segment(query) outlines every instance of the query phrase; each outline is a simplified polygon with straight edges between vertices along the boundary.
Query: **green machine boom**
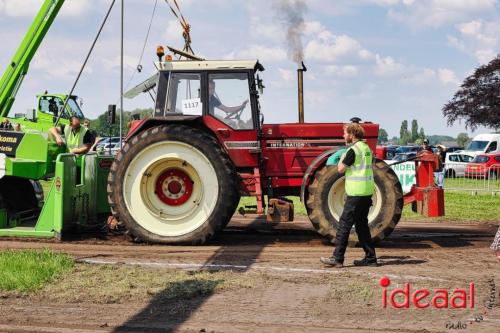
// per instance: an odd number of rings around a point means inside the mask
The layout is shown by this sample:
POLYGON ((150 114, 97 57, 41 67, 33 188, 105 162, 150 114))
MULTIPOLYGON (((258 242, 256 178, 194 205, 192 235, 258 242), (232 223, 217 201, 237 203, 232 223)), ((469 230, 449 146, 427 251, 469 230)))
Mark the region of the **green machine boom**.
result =
MULTIPOLYGON (((94 154, 79 156, 67 154, 64 147, 60 147, 50 140, 47 131, 58 117, 65 123, 64 119, 72 115, 83 117, 75 96, 43 94, 38 97, 38 106, 32 116, 22 115, 9 118, 21 124, 22 131, 0 130, 0 236, 51 237, 61 236, 64 230, 87 227, 98 224, 109 214, 109 207, 106 196, 106 181, 113 158, 94 154), (68 98, 67 108, 63 111, 62 106, 68 98), (41 188, 44 183, 45 191, 41 188)), ((29 65, 65 0, 45 0, 40 10, 7 68, 0 81, 0 121, 9 114, 17 93, 28 70, 29 65)))
POLYGON ((45 0, 41 8, 16 52, 3 75, 0 81, 0 116, 4 117, 8 115, 22 82, 28 71, 29 65, 51 25, 58 14, 60 9, 64 3, 64 0, 45 0))
POLYGON ((19 113, 9 117, 10 112, 16 97, 18 91, 24 79, 28 72, 29 66, 41 43, 55 19, 64 3, 64 0, 45 0, 37 15, 31 25, 13 57, 9 63, 0 81, 0 123, 7 117, 12 124, 20 124, 22 129, 34 129, 42 131, 46 131, 53 126, 60 113, 60 124, 67 124, 69 116, 75 115, 83 119, 84 116, 76 102, 76 96, 70 96, 67 105, 66 110, 61 110, 64 103, 68 96, 61 94, 51 94, 45 93, 37 96, 37 107, 25 113, 19 113))

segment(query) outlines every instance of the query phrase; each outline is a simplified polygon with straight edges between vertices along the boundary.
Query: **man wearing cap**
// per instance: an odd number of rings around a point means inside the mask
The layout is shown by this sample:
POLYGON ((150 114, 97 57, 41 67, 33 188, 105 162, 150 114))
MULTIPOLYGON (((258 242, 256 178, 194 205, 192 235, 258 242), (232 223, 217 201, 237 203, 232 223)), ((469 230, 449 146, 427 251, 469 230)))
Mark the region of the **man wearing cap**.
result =
POLYGON ((68 152, 75 154, 81 155, 85 154, 89 151, 92 144, 92 135, 88 129, 82 126, 81 126, 79 117, 74 116, 70 116, 70 125, 62 125, 58 127, 54 127, 49 130, 54 137, 56 142, 59 146, 66 144, 68 152), (63 140, 62 135, 65 135, 63 140))
POLYGON ((423 140, 422 149, 430 152, 433 153, 433 151, 429 144, 429 140, 426 138, 423 140))
POLYGON ((332 257, 328 258, 324 257, 319 258, 324 264, 335 267, 342 267, 350 233, 353 225, 358 236, 359 241, 365 253, 365 257, 361 260, 355 260, 353 265, 360 266, 377 266, 377 261, 375 249, 371 236, 368 224, 368 216, 369 210, 372 204, 372 196, 374 192, 374 180, 372 164, 374 160, 372 151, 367 144, 363 141, 364 133, 362 126, 357 123, 352 123, 344 127, 344 138, 350 146, 345 154, 338 164, 338 171, 345 174, 345 190, 347 195, 344 206, 344 209, 337 227, 336 239, 335 241, 336 247, 332 257))

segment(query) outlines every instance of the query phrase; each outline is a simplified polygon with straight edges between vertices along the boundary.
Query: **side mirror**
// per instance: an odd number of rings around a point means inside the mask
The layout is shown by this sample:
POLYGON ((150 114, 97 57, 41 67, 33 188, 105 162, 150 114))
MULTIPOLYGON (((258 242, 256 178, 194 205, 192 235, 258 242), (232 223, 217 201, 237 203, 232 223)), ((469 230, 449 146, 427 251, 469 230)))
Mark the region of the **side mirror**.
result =
POLYGON ((263 113, 259 113, 261 128, 264 123, 264 115, 263 113))
POLYGON ((112 125, 116 123, 116 105, 110 105, 108 106, 108 110, 107 119, 108 125, 112 125))

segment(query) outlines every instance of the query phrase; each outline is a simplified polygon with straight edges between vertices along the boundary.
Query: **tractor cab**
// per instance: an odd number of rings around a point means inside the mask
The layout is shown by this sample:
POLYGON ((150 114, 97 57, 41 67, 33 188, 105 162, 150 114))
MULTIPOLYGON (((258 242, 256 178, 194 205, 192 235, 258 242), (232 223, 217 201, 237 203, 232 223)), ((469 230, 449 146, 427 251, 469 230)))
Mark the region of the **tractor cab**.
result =
POLYGON ((259 127, 258 118, 258 93, 256 87, 255 72, 264 68, 256 61, 170 61, 157 64, 159 69, 154 117, 162 117, 183 116, 196 117, 209 116, 222 123, 231 129, 237 131, 254 130, 259 127))

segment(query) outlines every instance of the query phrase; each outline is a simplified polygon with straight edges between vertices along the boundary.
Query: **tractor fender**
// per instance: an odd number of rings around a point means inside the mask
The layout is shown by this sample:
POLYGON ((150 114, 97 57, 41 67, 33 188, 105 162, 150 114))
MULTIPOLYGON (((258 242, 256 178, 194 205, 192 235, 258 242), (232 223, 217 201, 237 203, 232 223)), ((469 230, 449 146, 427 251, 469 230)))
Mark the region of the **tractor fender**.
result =
POLYGON ((300 197, 301 202, 305 202, 305 191, 308 184, 310 178, 314 173, 317 169, 320 166, 324 164, 326 159, 332 154, 336 152, 339 148, 339 147, 331 149, 330 149, 324 152, 315 158, 311 163, 304 174, 301 186, 300 197))
POLYGON ((130 129, 125 140, 127 141, 136 135, 149 128, 157 126, 164 124, 173 123, 186 123, 193 122, 197 120, 202 118, 202 116, 174 115, 176 116, 160 117, 156 117, 146 118, 138 120, 131 122, 130 129))

